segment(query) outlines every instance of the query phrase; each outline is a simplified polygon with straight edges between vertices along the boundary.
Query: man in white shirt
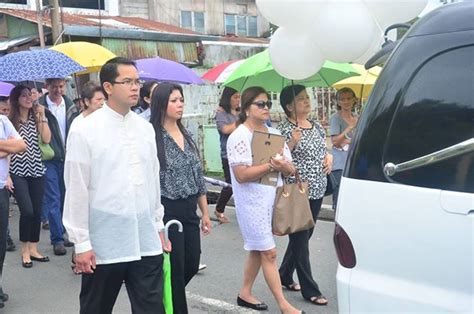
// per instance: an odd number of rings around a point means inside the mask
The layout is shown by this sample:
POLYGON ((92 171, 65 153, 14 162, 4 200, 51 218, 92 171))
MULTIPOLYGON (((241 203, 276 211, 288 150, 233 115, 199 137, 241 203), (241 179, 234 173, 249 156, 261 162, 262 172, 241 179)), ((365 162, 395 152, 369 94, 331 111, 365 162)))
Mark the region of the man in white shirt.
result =
POLYGON ((50 145, 54 151, 54 155, 53 159, 44 162, 46 168, 45 179, 45 191, 43 201, 43 206, 42 221, 49 221, 50 239, 53 246, 55 255, 65 255, 66 251, 65 246, 72 246, 72 244, 63 238, 64 230, 62 223, 62 216, 64 201, 64 164, 66 139, 73 116, 77 113, 77 109, 73 103, 68 97, 64 95, 66 86, 66 79, 53 78, 55 79, 46 79, 46 87, 49 92, 39 99, 39 103, 45 106, 48 110, 45 111, 47 121, 51 131, 51 140, 50 145))
POLYGON ((163 249, 170 251, 170 243, 165 248, 163 230, 163 219, 164 210, 161 204, 159 169, 154 131, 152 125, 130 111, 130 107, 137 103, 140 83, 137 69, 134 62, 124 58, 115 58, 108 61, 102 68, 100 74, 101 83, 108 100, 107 104, 81 121, 81 128, 72 128, 68 138, 65 168, 66 196, 63 221, 71 241, 75 243, 76 259, 76 271, 83 273, 80 297, 80 313, 111 313, 116 299, 124 281, 134 313, 164 313, 163 300, 163 283, 162 279, 163 249))

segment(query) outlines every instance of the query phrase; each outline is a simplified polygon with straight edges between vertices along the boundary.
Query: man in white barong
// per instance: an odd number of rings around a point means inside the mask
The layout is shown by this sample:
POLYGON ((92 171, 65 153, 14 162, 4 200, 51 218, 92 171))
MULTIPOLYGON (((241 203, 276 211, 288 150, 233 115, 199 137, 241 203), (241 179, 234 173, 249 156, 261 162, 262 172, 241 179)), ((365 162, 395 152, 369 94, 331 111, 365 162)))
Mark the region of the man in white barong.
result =
POLYGON ((108 61, 102 68, 100 74, 101 85, 107 98, 106 104, 81 122, 81 127, 72 129, 68 137, 65 167, 66 196, 63 222, 71 241, 75 244, 76 260, 76 271, 83 274, 80 296, 80 313, 111 313, 122 283, 125 282, 133 313, 164 313, 163 300, 163 280, 162 276, 163 250, 169 251, 172 246, 168 243, 165 247, 163 231, 163 207, 161 203, 159 167, 154 131, 151 124, 130 111, 130 107, 137 103, 141 84, 135 64, 129 59, 117 57, 108 61))

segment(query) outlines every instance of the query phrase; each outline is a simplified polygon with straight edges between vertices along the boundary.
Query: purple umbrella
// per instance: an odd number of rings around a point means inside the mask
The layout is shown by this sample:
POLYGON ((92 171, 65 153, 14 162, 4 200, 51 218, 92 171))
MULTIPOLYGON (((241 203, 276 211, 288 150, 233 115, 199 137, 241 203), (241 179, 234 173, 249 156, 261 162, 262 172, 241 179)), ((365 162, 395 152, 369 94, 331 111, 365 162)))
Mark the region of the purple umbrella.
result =
POLYGON ((158 57, 153 58, 149 58, 137 60, 136 62, 140 77, 145 80, 152 80, 173 82, 187 84, 204 84, 204 81, 200 77, 187 67, 179 63, 158 57))
POLYGON ((11 91, 14 87, 14 85, 9 83, 1 82, 0 83, 0 96, 5 97, 9 97, 11 91))

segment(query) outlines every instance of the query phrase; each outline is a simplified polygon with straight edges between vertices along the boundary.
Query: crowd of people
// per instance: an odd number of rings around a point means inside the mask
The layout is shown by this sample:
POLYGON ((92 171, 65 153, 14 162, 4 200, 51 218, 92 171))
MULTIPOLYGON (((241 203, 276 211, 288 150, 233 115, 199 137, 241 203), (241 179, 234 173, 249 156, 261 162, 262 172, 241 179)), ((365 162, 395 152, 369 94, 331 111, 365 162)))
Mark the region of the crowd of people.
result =
MULTIPOLYGON (((68 247, 74 246, 72 266, 74 272, 81 275, 80 313, 111 313, 121 286, 125 282, 133 313, 165 313, 163 302, 163 252, 170 253, 172 297, 174 313, 188 313, 185 288, 199 270, 201 250, 200 234, 206 235, 211 232, 211 223, 207 200, 203 166, 196 143, 181 121, 185 109, 183 89, 179 84, 140 80, 135 62, 118 57, 108 61, 100 70, 100 83, 88 82, 82 87, 79 107, 65 95, 65 79, 46 79, 46 93, 40 97, 36 90, 24 85, 16 85, 8 99, 0 98, 0 209, 0 278, 6 249, 15 250, 8 233, 9 194, 14 195, 20 211, 19 234, 22 267, 32 268, 36 262, 48 262, 49 258, 38 250, 41 227, 50 230, 50 241, 55 255, 65 255, 68 247), (183 232, 173 225, 169 231, 169 239, 165 239, 164 225, 173 219, 182 222, 183 232)), ((303 298, 315 305, 329 304, 312 275, 308 243, 316 227, 291 234, 281 266, 277 266, 275 241, 272 232, 272 212, 278 185, 295 182, 295 171, 308 185, 308 200, 313 218, 316 223, 327 185, 327 175, 333 171, 339 181, 358 117, 351 112, 356 100, 353 90, 343 89, 337 93, 338 111, 330 120, 331 153, 326 144, 326 132, 319 122, 310 119, 311 102, 304 86, 292 84, 280 92, 280 104, 287 117, 274 128, 269 122, 272 103, 266 90, 260 87, 252 87, 240 92, 228 87, 224 88, 216 113, 216 123, 220 138, 221 157, 225 181, 232 186, 222 189, 214 214, 219 223, 230 223, 224 211, 230 197, 234 196, 237 220, 248 255, 244 266, 243 281, 237 296, 237 305, 257 310, 265 310, 269 307, 251 292, 260 269, 282 313, 301 313, 286 300, 282 289, 301 292, 303 298), (260 165, 253 165, 251 140, 254 130, 283 135, 286 141, 282 155, 260 165), (268 173, 278 173, 277 186, 262 185, 256 182, 268 173), (293 277, 296 270, 298 283, 293 277)), ((0 285, 0 306, 9 298, 0 285)), ((338 201, 335 191, 334 204, 338 201)))

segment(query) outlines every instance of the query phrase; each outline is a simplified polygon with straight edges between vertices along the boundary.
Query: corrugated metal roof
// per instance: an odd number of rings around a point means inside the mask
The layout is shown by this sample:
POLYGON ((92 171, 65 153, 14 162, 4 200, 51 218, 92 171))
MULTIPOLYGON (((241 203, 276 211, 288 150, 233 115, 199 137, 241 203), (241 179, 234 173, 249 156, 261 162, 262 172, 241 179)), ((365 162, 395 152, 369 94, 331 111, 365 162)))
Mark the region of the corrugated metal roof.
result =
MULTIPOLYGON (((264 38, 259 38, 232 36, 217 36, 201 34, 191 30, 151 20, 134 17, 106 16, 69 14, 65 12, 63 15, 63 21, 66 35, 87 36, 99 36, 98 28, 102 28, 102 34, 107 37, 118 38, 124 38, 150 40, 177 41, 198 41, 202 40, 232 43, 236 45, 243 44, 268 45, 270 39, 264 38)), ((29 10, 0 8, 0 13, 6 14, 35 23, 37 23, 36 15, 36 11, 29 10)), ((51 27, 51 23, 49 15, 43 15, 43 22, 45 26, 51 27)))
MULTIPOLYGON (((94 15, 82 15, 72 14, 64 12, 62 16, 63 22, 66 26, 67 25, 93 26, 97 27, 119 29, 138 29, 158 32, 171 33, 185 35, 202 35, 190 30, 167 24, 135 17, 100 16, 94 15)), ((0 13, 6 14, 35 23, 37 22, 36 11, 31 10, 13 9, 0 8, 0 13)), ((45 26, 51 27, 50 15, 43 15, 43 22, 45 26)))
POLYGON ((104 38, 102 41, 102 46, 108 49, 117 55, 134 59, 139 59, 159 56, 165 59, 171 60, 182 63, 191 64, 198 62, 196 43, 192 42, 162 42, 158 41, 136 40, 109 38, 104 38))

